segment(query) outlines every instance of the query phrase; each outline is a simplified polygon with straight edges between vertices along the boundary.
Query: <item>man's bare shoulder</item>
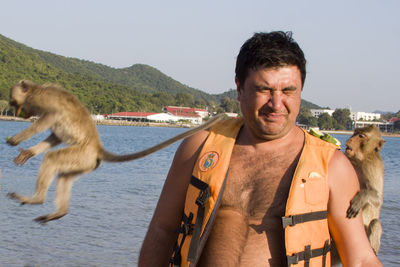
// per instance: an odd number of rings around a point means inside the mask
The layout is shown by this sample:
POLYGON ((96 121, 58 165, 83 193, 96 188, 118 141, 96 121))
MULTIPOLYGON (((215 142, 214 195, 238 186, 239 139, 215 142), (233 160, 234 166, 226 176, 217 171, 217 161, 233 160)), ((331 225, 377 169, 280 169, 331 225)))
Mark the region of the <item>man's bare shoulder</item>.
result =
POLYGON ((183 140, 177 151, 175 157, 175 161, 176 159, 181 160, 183 160, 191 158, 195 156, 196 152, 198 153, 200 149, 209 135, 209 130, 203 130, 183 140))
POLYGON ((336 150, 329 164, 329 169, 328 167, 329 175, 329 186, 339 186, 350 182, 355 181, 355 185, 358 189, 358 181, 356 173, 354 168, 351 163, 348 159, 340 150, 336 150))

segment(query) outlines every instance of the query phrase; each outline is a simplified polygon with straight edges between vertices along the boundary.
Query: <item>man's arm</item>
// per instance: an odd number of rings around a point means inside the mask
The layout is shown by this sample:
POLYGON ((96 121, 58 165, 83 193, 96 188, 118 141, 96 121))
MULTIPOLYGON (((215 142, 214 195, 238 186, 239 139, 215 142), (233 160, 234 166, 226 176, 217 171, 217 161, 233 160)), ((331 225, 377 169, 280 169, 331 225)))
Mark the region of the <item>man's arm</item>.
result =
POLYGON ((204 141, 208 135, 208 131, 203 131, 183 141, 176 153, 163 188, 156 208, 141 249, 139 259, 139 266, 167 266, 169 258, 171 255, 174 243, 177 237, 175 231, 180 224, 187 190, 194 165, 204 141))
POLYGON ((352 199, 359 189, 359 184, 357 176, 353 167, 344 154, 339 151, 336 151, 329 165, 329 173, 328 171, 330 194, 329 193, 328 216, 328 220, 330 231, 334 240, 342 262, 343 266, 382 266, 371 247, 364 229, 361 213, 355 218, 350 219, 346 218, 346 212, 352 199))

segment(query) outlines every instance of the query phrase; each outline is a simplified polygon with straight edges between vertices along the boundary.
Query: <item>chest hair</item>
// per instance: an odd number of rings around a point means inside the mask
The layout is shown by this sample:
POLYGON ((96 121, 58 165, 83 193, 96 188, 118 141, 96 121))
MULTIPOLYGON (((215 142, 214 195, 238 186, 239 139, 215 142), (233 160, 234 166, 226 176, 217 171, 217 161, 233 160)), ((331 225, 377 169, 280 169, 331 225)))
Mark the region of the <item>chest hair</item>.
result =
POLYGON ((294 148, 280 149, 279 151, 255 152, 240 146, 235 146, 230 164, 230 170, 225 190, 222 201, 222 207, 231 208, 240 212, 244 216, 250 219, 258 219, 264 217, 267 212, 272 216, 283 216, 287 198, 291 182, 300 154, 299 148, 294 148))

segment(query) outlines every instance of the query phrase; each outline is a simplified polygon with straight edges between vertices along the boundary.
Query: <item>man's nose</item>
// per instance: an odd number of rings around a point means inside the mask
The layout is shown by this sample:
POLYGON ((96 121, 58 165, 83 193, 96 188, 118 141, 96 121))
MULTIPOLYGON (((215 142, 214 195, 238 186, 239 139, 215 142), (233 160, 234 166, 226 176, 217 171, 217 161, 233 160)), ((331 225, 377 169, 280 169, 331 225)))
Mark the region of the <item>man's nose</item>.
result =
POLYGON ((280 91, 273 91, 272 93, 271 91, 271 96, 269 101, 268 104, 272 109, 277 110, 282 106, 282 92, 280 91))

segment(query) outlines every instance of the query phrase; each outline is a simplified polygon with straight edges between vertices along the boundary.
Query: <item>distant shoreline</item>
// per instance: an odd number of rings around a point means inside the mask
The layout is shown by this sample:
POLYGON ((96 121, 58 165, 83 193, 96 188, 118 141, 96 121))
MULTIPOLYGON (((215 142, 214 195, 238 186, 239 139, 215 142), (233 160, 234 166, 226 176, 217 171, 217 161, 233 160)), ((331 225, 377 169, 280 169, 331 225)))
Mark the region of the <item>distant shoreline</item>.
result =
MULTIPOLYGON (((321 130, 321 132, 330 134, 347 135, 352 135, 353 133, 353 131, 337 130, 331 130, 333 131, 327 130, 321 130)), ((400 137, 400 135, 399 133, 395 133, 381 132, 382 136, 389 137, 400 137)))
MULTIPOLYGON (((143 122, 126 121, 120 120, 95 120, 97 125, 120 126, 128 126, 157 127, 180 128, 186 128, 195 127, 196 125, 186 123, 178 124, 165 123, 143 122)), ((9 121, 32 122, 32 119, 25 119, 17 117, 9 116, 0 116, 0 121, 9 121)), ((325 133, 343 135, 352 135, 354 131, 336 130, 321 130, 321 132, 325 133)), ((396 133, 381 132, 382 136, 389 137, 400 137, 400 134, 396 133)))
MULTIPOLYGON (((126 121, 122 120, 94 120, 97 125, 119 126, 127 126, 158 127, 179 128, 187 128, 194 127, 197 126, 189 123, 178 123, 174 124, 170 123, 166 123, 144 122, 126 121)), ((33 119, 25 119, 17 117, 11 116, 0 116, 0 121, 5 121, 26 122, 33 122, 33 119)))

